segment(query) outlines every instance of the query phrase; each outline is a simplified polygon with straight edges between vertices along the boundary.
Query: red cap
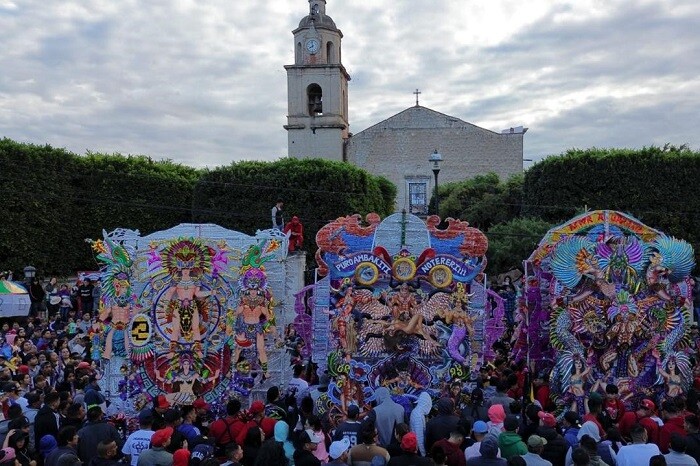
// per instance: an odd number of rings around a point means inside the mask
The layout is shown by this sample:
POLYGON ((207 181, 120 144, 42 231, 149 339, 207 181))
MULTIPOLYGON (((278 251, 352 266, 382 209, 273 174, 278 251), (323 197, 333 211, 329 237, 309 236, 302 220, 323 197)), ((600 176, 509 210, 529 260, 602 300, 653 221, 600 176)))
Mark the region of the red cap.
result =
POLYGON ((196 409, 201 409, 208 410, 211 406, 203 400, 205 399, 200 398, 196 400, 195 400, 192 406, 196 409))
POLYGON ((92 368, 91 364, 85 361, 81 361, 76 367, 78 369, 92 369, 92 368))
POLYGON ((409 432, 403 436, 401 442, 400 446, 402 450, 413 453, 417 452, 417 435, 413 432, 409 432))
POLYGON ((174 431, 172 427, 167 427, 157 431, 152 435, 151 442, 154 447, 163 447, 168 440, 172 437, 174 431))
POLYGON ((265 411, 265 406, 263 402, 259 400, 255 400, 251 405, 249 410, 251 414, 256 415, 254 414, 258 414, 265 411))
POLYGON ((170 403, 164 395, 158 395, 156 399, 155 406, 157 408, 167 409, 171 407, 170 403))
POLYGON ((640 408, 646 409, 652 411, 654 411, 656 407, 652 400, 647 399, 643 399, 640 403, 640 408))
POLYGON ((18 368, 18 373, 21 374, 29 374, 30 370, 28 366, 26 365, 20 365, 18 368))
POLYGON ((539 419, 542 420, 543 425, 547 427, 555 427, 557 422, 555 416, 550 413, 545 412, 543 411, 539 411, 538 414, 539 419))

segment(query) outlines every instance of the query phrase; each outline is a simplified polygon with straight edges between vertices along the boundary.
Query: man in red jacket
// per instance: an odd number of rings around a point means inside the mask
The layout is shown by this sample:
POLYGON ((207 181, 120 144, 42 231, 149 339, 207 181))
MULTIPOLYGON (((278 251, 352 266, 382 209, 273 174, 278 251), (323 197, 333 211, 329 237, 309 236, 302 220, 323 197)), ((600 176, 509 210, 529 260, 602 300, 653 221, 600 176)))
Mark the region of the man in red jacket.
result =
POLYGON ((643 426, 647 433, 648 442, 658 444, 659 425, 651 418, 656 408, 654 403, 648 399, 643 399, 639 405, 637 411, 625 413, 619 423, 619 430, 624 439, 631 440, 630 433, 632 427, 638 423, 643 426))
POLYGON ((662 404, 662 419, 664 420, 664 424, 661 428, 659 434, 659 449, 665 454, 669 452, 670 439, 672 434, 676 433, 683 437, 686 437, 687 433, 685 429, 683 416, 679 414, 678 406, 673 401, 665 400, 662 404))
POLYGON ((464 435, 458 431, 452 431, 448 439, 441 439, 435 442, 432 448, 442 448, 442 449, 446 456, 446 466, 466 466, 466 460, 464 452, 459 448, 464 440, 464 435))

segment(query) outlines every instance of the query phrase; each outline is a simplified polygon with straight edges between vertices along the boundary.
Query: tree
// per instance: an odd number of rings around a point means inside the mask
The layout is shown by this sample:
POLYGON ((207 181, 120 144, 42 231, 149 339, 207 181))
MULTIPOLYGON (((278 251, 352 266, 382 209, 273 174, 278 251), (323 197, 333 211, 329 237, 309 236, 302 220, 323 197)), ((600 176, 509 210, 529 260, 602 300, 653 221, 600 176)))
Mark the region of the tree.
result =
POLYGON ((518 218, 493 226, 486 234, 489 241, 487 272, 491 274, 497 274, 508 270, 514 267, 520 268, 523 260, 527 259, 537 246, 546 233, 557 224, 534 218, 518 218))

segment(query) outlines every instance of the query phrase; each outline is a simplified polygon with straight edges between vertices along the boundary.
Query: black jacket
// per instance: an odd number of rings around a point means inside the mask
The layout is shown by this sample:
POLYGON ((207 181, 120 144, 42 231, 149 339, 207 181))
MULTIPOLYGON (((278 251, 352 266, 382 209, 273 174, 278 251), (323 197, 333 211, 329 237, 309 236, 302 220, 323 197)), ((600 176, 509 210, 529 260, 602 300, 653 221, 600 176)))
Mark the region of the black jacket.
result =
POLYGON ((295 466, 321 466, 321 461, 315 457, 312 453, 306 450, 297 450, 293 455, 295 466))
POLYGON ((428 421, 425 428, 425 448, 428 453, 431 449, 433 444, 439 440, 449 438, 451 432, 456 431, 459 421, 459 417, 454 414, 454 405, 451 399, 443 398, 437 401, 437 405, 438 415, 428 421))
POLYGON ((558 433, 555 429, 550 427, 540 426, 537 431, 537 434, 547 440, 547 443, 544 447, 540 456, 544 459, 551 462, 553 466, 564 466, 566 456, 568 449, 568 445, 562 435, 558 433))
POLYGON ((79 439, 78 448, 78 455, 83 463, 86 464, 92 459, 97 457, 97 446, 101 441, 112 440, 116 442, 118 447, 118 452, 121 452, 123 441, 119 435, 115 427, 105 421, 100 421, 96 422, 89 422, 82 428, 78 432, 79 439))
POLYGON ((56 439, 59 430, 56 412, 52 410, 49 406, 45 405, 38 410, 34 423, 35 441, 35 445, 40 445, 40 440, 43 436, 48 434, 53 435, 56 439))

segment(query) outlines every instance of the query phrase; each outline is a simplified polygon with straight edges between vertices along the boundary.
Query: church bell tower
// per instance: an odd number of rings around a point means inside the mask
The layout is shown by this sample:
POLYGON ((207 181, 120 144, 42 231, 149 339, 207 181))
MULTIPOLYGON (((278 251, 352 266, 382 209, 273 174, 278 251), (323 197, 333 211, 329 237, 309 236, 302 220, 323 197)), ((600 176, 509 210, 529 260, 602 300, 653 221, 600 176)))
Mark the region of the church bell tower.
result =
POLYGON ((296 158, 321 158, 340 161, 344 161, 344 143, 348 136, 349 129, 348 116, 348 82, 350 78, 341 61, 341 45, 342 33, 326 13, 326 0, 309 0, 309 14, 302 19, 298 27, 292 32, 294 36, 294 65, 286 65, 288 88, 288 110, 287 123, 284 127, 288 133, 288 156, 296 158))

